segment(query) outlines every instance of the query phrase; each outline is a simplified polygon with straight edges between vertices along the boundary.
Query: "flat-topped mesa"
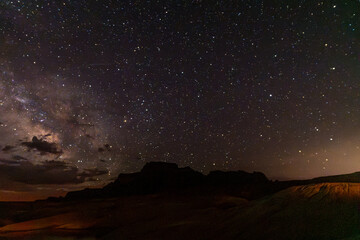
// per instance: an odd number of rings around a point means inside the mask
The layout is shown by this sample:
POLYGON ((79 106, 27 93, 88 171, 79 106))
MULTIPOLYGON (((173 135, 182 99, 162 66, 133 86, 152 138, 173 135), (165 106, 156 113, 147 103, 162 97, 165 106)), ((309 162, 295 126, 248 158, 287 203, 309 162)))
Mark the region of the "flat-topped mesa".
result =
MULTIPOLYGON (((139 174, 133 175, 134 179, 127 184, 130 189, 129 190, 136 194, 143 194, 154 193, 164 191, 172 191, 193 186, 199 185, 202 181, 204 177, 201 173, 195 171, 188 167, 186 168, 179 168, 176 163, 155 162, 151 162, 146 164, 143 168, 139 174)), ((119 176, 117 183, 123 182, 124 176, 119 176)))
POLYGON ((193 186, 199 184, 204 179, 204 175, 188 167, 183 168, 179 168, 177 164, 173 163, 155 162, 150 162, 145 165, 141 171, 141 176, 140 174, 141 179, 146 182, 150 182, 152 185, 162 187, 160 186, 177 187, 184 187, 193 186))
MULTIPOLYGON (((157 184, 171 184, 171 182, 161 182, 160 179, 164 180, 183 181, 187 182, 191 180, 196 182, 192 182, 196 185, 197 180, 200 180, 205 176, 200 173, 189 168, 191 167, 179 168, 177 164, 173 163, 157 162, 150 162, 145 164, 145 165, 140 172, 133 173, 127 174, 120 174, 114 183, 115 184, 119 184, 123 185, 126 184, 130 184, 135 181, 151 181, 158 180, 157 184)), ((177 182, 181 185, 185 182, 177 182)))

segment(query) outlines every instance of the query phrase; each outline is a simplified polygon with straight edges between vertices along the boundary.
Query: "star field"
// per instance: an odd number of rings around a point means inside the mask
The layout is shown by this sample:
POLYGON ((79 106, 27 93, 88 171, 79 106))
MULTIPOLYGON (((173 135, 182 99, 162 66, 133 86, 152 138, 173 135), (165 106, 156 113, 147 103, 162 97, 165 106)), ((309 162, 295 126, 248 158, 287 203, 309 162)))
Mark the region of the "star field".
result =
POLYGON ((298 1, 286 3, 282 1, 100 1, 19 1, 0 2, 0 147, 0 168, 22 169, 30 174, 57 169, 56 175, 59 179, 70 171, 75 180, 71 182, 53 181, 36 181, 35 185, 22 178, 3 177, 0 187, 4 191, 25 192, 40 195, 58 194, 87 186, 100 186, 117 177, 118 173, 138 171, 147 161, 163 161, 174 162, 206 173, 214 169, 261 171, 271 178, 294 179, 358 171, 360 167, 360 95, 359 91, 360 63, 359 47, 360 27, 360 1, 298 1), (16 182, 16 187, 8 188, 9 182, 16 182))

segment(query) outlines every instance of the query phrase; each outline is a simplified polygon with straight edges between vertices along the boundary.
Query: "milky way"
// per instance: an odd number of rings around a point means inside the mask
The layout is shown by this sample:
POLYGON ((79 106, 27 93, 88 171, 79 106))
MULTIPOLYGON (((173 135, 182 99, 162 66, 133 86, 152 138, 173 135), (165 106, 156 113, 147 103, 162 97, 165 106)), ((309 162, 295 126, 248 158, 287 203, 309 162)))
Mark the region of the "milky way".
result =
POLYGON ((358 171, 360 167, 359 54, 359 25, 360 3, 356 1, 297 1, 291 4, 278 1, 139 1, 35 1, 1 1, 0 6, 0 169, 0 187, 5 199, 61 195, 70 190, 101 186, 112 180, 121 172, 138 171, 146 161, 169 161, 204 172, 216 169, 233 170, 262 171, 272 178, 304 178, 358 171))

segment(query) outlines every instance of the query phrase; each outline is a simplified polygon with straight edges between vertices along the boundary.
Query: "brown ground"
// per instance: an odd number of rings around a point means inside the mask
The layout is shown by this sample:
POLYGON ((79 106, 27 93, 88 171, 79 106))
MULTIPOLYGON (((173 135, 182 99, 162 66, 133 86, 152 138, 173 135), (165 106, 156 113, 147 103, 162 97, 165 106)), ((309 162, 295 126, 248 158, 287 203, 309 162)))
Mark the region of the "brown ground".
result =
POLYGON ((218 226, 232 213, 232 208, 240 208, 249 204, 246 200, 232 197, 186 196, 148 195, 150 196, 138 196, 96 200, 85 202, 75 202, 53 203, 46 202, 28 203, 2 203, 0 209, 15 209, 7 213, 0 221, 4 226, 0 228, 0 237, 15 239, 78 239, 68 237, 75 236, 81 239, 144 239, 144 235, 148 239, 184 239, 184 234, 192 239, 205 239, 223 235, 218 226))
POLYGON ((103 199, 87 201, 57 202, 11 203, 0 203, 0 239, 84 239, 226 239, 265 239, 269 240, 294 239, 305 240, 320 239, 342 239, 346 240, 360 239, 360 183, 323 183, 292 187, 272 195, 253 201, 249 201, 231 196, 193 195, 189 194, 175 195, 164 194, 141 196, 124 197, 113 199, 103 199))

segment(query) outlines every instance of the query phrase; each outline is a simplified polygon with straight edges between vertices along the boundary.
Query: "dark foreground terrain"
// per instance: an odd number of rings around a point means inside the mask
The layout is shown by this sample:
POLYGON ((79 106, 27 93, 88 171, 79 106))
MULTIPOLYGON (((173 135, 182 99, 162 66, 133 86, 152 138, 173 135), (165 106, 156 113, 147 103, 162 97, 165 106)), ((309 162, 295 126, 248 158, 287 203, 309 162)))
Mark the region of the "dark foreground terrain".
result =
POLYGON ((205 176, 187 168, 179 168, 174 164, 150 163, 139 173, 120 175, 116 181, 102 189, 91 189, 70 193, 64 198, 26 203, 0 203, 0 239, 162 239, 360 239, 360 181, 358 173, 304 181, 278 182, 269 181, 262 173, 229 172, 215 172, 205 176))

